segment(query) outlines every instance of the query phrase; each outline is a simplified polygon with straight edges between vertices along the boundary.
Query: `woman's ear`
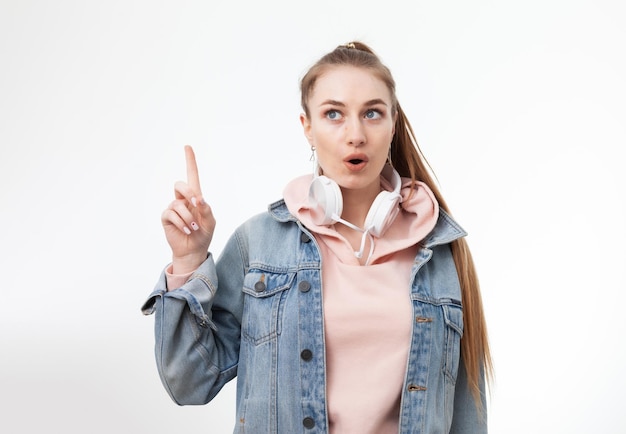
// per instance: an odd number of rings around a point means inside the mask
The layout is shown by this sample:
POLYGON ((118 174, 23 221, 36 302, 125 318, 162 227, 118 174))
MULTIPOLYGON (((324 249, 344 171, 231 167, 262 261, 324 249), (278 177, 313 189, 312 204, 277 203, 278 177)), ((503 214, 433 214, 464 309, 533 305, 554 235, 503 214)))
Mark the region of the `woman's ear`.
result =
POLYGON ((303 113, 301 113, 300 116, 300 121, 302 125, 304 134, 308 141, 311 146, 314 146, 312 142, 311 127, 311 123, 307 116, 303 113))

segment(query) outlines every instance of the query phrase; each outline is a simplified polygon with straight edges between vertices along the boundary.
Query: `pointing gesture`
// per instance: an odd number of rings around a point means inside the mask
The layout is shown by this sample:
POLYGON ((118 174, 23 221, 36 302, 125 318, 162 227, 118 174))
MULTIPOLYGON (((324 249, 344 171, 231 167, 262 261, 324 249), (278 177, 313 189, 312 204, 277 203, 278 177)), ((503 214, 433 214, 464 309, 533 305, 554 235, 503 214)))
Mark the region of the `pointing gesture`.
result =
POLYGON ((193 149, 189 146, 185 146, 186 167, 187 171, 187 182, 190 188, 199 195, 201 196, 201 188, 200 186, 198 170, 193 149))
POLYGON ((187 174, 187 182, 179 181, 174 184, 175 198, 163 212, 161 218, 167 241, 172 250, 173 274, 181 274, 192 272, 206 259, 208 250, 216 224, 210 206, 204 201, 201 190, 197 165, 193 149, 189 146, 185 146, 185 151, 187 174))

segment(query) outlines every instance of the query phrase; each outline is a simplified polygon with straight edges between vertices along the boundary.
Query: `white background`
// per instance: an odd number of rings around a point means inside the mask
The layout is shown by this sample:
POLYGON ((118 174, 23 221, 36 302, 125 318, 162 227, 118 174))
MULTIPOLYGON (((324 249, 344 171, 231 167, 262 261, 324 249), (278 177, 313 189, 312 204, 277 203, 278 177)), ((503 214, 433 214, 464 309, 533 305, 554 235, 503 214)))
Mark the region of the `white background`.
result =
POLYGON ((4 433, 135 433, 230 432, 234 423, 234 381, 207 407, 177 407, 161 387, 153 357, 153 317, 143 317, 139 309, 170 257, 159 222, 161 210, 171 201, 173 182, 185 177, 183 144, 196 148, 204 191, 219 221, 212 251, 218 252, 235 226, 276 199, 289 179, 310 170, 310 151, 300 129, 298 79, 320 55, 349 40, 360 39, 371 45, 396 76, 399 96, 455 216, 468 231, 480 276, 497 375, 489 410, 491 433, 626 433, 624 354, 626 179, 622 166, 626 134, 626 18, 621 1, 338 1, 82 1, 0 1, 0 431, 4 433))

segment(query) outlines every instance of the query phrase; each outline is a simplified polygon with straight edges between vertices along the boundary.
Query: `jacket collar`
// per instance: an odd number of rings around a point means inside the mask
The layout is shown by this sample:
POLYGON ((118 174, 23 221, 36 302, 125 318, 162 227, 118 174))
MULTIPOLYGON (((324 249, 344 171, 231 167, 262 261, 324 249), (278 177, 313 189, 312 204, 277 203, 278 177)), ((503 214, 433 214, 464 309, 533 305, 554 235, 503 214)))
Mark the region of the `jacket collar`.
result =
POLYGON ((448 214, 444 210, 440 208, 439 211, 438 221, 432 231, 426 236, 422 242, 422 245, 427 248, 430 248, 435 246, 449 243, 467 235, 466 231, 448 214))
POLYGON ((284 198, 273 203, 268 206, 268 211, 273 218, 280 222, 297 221, 297 220, 289 211, 285 203, 284 198))

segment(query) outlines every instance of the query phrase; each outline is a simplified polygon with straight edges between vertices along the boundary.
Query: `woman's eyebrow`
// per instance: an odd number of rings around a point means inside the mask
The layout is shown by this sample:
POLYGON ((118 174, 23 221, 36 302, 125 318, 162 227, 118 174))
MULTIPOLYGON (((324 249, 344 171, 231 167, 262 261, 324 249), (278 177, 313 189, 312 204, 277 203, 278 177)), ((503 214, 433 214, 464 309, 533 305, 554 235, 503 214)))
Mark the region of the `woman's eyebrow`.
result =
POLYGON ((345 104, 342 102, 335 100, 330 99, 326 100, 321 103, 320 102, 320 106, 328 105, 332 105, 336 106, 345 107, 345 104))
POLYGON ((373 99, 368 101, 363 105, 368 106, 369 106, 381 104, 387 106, 388 104, 382 99, 376 98, 378 99, 373 99))
MULTIPOLYGON (((335 100, 329 99, 320 103, 320 106, 329 105, 337 106, 341 107, 345 107, 345 103, 335 100)), ((377 98, 365 102, 363 105, 366 106, 370 106, 380 104, 387 106, 388 105, 383 99, 377 98)))

